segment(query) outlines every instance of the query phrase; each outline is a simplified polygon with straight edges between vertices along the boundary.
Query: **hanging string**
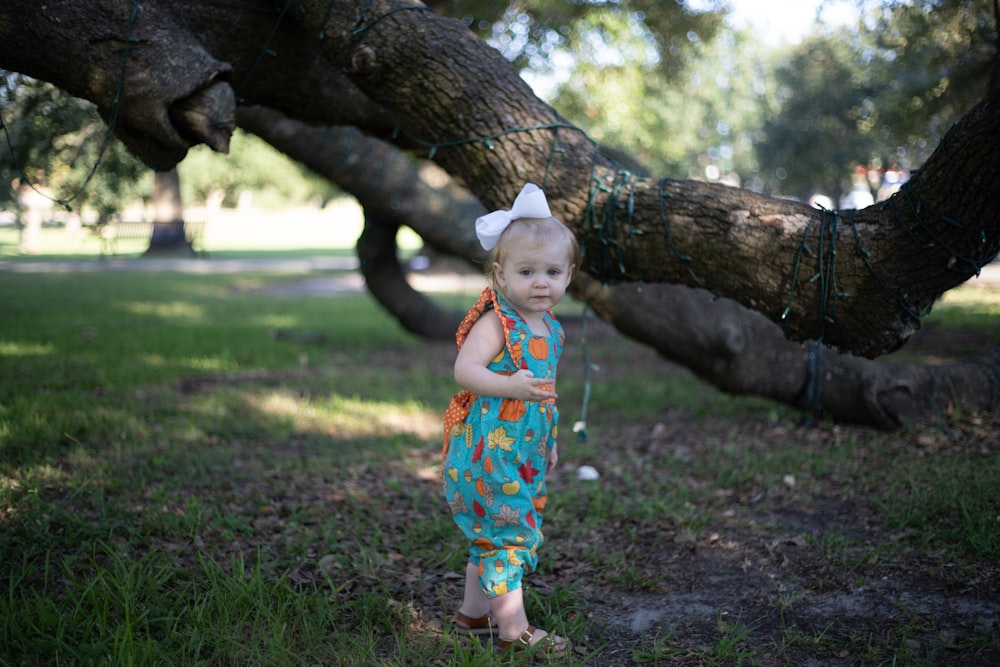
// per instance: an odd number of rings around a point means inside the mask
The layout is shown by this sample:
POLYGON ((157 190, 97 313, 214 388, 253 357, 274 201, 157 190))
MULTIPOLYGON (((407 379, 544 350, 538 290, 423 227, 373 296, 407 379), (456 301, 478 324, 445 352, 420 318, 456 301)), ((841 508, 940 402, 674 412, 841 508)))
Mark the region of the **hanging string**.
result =
POLYGON ((804 426, 809 427, 814 426, 814 417, 820 411, 821 385, 822 348, 819 339, 808 342, 809 350, 806 363, 806 374, 804 402, 805 406, 802 412, 801 422, 804 426))
POLYGON ((133 30, 139 14, 141 0, 134 0, 129 16, 128 28, 125 37, 119 77, 107 122, 107 128, 96 159, 84 180, 76 191, 64 198, 55 198, 39 190, 36 184, 28 178, 23 165, 18 161, 8 128, 0 114, 0 129, 4 133, 7 146, 21 183, 25 184, 41 196, 64 208, 68 211, 72 211, 70 203, 79 197, 86 189, 96 173, 113 138, 114 130, 117 124, 120 106, 125 84, 131 46, 136 41, 133 35, 133 30))
POLYGON ((785 321, 792 309, 794 296, 797 290, 798 278, 804 254, 811 254, 811 249, 809 248, 808 241, 817 214, 815 211, 811 216, 807 224, 793 262, 787 302, 786 306, 781 315, 781 319, 785 321))
POLYGON ((280 26, 291 3, 290 0, 286 1, 272 27, 261 49, 243 77, 240 82, 235 88, 234 93, 238 103, 242 104, 244 100, 240 92, 246 87, 258 65, 262 61, 264 56, 274 56, 275 52, 270 47, 279 27, 280 26))
MULTIPOLYGON (((590 185, 579 230, 584 269, 605 283, 621 279, 643 281, 643 275, 635 275, 636 258, 635 193, 643 178, 602 155, 599 148, 581 129, 562 120, 553 108, 552 122, 506 128, 492 133, 435 142, 412 134, 397 122, 393 134, 425 149, 429 159, 440 149, 480 143, 490 149, 510 135, 532 132, 551 132, 552 142, 542 181, 546 184, 562 151, 561 132, 577 132, 592 145, 592 159, 590 185)), ((836 211, 818 211, 807 226, 794 260, 787 304, 780 318, 786 319, 792 311, 799 284, 799 273, 806 270, 807 257, 813 257, 818 265, 808 281, 818 281, 819 318, 823 329, 817 340, 822 343, 828 325, 836 325, 838 300, 846 296, 836 285, 837 235, 840 220, 849 224, 860 259, 879 285, 909 317, 920 319, 930 313, 930 307, 919 313, 908 303, 905 295, 892 287, 873 265, 856 223, 854 210, 845 218, 836 211), (815 254, 809 244, 813 230, 819 225, 819 238, 815 254)), ((902 185, 903 199, 916 222, 904 228, 912 242, 931 257, 932 247, 947 250, 947 257, 939 259, 949 271, 977 271, 998 254, 979 260, 948 247, 929 225, 930 220, 964 231, 978 232, 983 242, 997 227, 980 224, 966 225, 936 210, 922 200, 910 182, 902 185)), ((133 0, 123 51, 119 79, 108 119, 108 127, 98 157, 82 186, 68 198, 52 200, 66 207, 85 190, 100 165, 117 123, 141 0, 133 0)), ((706 285, 693 268, 693 258, 678 246, 671 229, 667 209, 670 196, 666 189, 669 179, 661 179, 658 185, 660 225, 665 243, 698 288, 706 285)), ((392 15, 404 11, 430 11, 422 5, 399 7, 378 15, 372 14, 373 0, 366 0, 349 34, 353 46, 360 42, 364 35, 392 15)), ((239 84, 239 88, 248 85, 264 57, 274 55, 270 46, 292 3, 286 0, 275 18, 275 22, 258 55, 239 84)), ((958 168, 945 141, 940 146, 949 167, 959 180, 961 186, 975 189, 993 198, 999 193, 966 177, 958 168)), ((11 133, 0 116, 0 128, 4 133, 9 152, 15 154, 11 133)), ((885 206, 901 226, 906 224, 892 199, 885 206)), ((333 7, 332 2, 327 5, 322 38, 333 7)), ((27 183, 24 167, 18 164, 17 169, 27 183)), ((244 11, 261 11, 259 7, 245 6, 244 11)))
POLYGON ((544 190, 547 186, 556 157, 565 151, 561 146, 559 132, 563 125, 554 109, 552 109, 554 119, 552 124, 553 138, 552 146, 546 166, 545 173, 542 179, 542 189, 544 190))
POLYGON ((592 366, 588 357, 587 325, 588 321, 588 301, 584 295, 582 306, 581 318, 582 322, 581 329, 581 355, 583 371, 583 392, 580 418, 574 425, 573 429, 580 443, 587 443, 587 424, 589 404, 591 392, 591 382, 590 373, 592 369, 596 371, 596 366, 592 366))
POLYGON ((816 256, 817 270, 808 278, 811 283, 818 282, 818 316, 821 330, 819 335, 808 343, 809 349, 806 360, 806 377, 802 418, 804 425, 811 426, 815 415, 821 411, 822 348, 827 325, 835 323, 836 302, 841 293, 837 291, 835 274, 836 264, 836 241, 838 212, 816 207, 811 215, 802 236, 793 264, 786 307, 780 318, 786 320, 792 308, 794 296, 797 292, 799 276, 806 256, 816 256), (814 226, 819 221, 819 225, 816 254, 809 244, 814 226), (834 296, 831 304, 831 291, 834 296))
POLYGON ((688 274, 699 288, 705 288, 704 284, 700 277, 695 273, 691 266, 692 258, 685 253, 681 252, 675 243, 666 212, 666 205, 667 201, 672 195, 666 192, 666 184, 670 179, 664 178, 659 181, 658 188, 658 201, 659 217, 665 238, 671 251, 685 268, 688 274))

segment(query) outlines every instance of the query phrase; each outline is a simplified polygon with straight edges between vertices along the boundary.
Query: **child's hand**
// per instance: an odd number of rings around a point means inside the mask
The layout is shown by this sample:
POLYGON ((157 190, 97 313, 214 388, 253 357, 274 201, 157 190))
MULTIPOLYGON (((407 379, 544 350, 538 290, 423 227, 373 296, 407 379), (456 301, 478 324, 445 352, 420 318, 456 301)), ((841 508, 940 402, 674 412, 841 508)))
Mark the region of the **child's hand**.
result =
POLYGON ((558 461, 558 454, 557 443, 553 442, 549 451, 548 461, 547 466, 547 471, 551 471, 555 468, 558 461))
POLYGON ((535 378, 531 370, 523 369, 509 377, 511 391, 505 395, 510 398, 536 402, 558 398, 552 386, 550 379, 542 378, 535 378))

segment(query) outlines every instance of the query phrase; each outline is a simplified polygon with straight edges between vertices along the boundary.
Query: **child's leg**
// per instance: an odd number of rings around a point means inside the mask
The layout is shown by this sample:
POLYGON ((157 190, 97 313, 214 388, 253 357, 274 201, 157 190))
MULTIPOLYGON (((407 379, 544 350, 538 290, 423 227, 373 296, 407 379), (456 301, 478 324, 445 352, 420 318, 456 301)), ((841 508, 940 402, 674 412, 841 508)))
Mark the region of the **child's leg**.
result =
MULTIPOLYGON (((496 597, 490 600, 490 605, 498 631, 499 638, 503 641, 512 642, 518 640, 529 627, 523 600, 523 588, 519 588, 496 597)), ((550 635, 555 650, 564 650, 567 645, 567 639, 556 635, 550 635)), ((550 634, 543 630, 536 629, 531 638, 530 644, 533 645, 546 638, 550 634)))
POLYGON ((494 619, 498 628, 500 639, 513 640, 519 637, 529 626, 523 601, 523 588, 518 588, 489 600, 489 605, 493 613, 494 619))
POLYGON ((470 562, 467 566, 466 571, 464 595, 463 603, 459 609, 461 613, 471 618, 479 618, 486 615, 490 610, 490 605, 489 600, 483 591, 478 576, 478 567, 470 562))
MULTIPOLYGON (((517 641, 529 627, 523 600, 523 588, 519 588, 491 599, 483 592, 478 575, 478 567, 470 562, 467 567, 463 602, 458 612, 472 618, 480 618, 491 612, 493 617, 492 623, 497 629, 500 639, 510 641, 517 641)), ((536 629, 531 640, 532 646, 549 635, 545 630, 536 629)), ((567 640, 561 636, 551 635, 557 651, 567 646, 567 640)))

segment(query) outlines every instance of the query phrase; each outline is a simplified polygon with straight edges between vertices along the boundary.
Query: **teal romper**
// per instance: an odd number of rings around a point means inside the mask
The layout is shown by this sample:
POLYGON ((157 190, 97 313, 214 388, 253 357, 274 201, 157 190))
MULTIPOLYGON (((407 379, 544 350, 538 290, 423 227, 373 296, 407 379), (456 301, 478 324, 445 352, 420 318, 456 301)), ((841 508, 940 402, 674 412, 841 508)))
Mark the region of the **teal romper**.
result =
MULTIPOLYGON (((536 569, 537 551, 542 542, 542 514, 546 500, 545 474, 550 446, 556 442, 558 411, 553 400, 534 402, 475 395, 465 389, 454 396, 445 417, 443 465, 444 493, 454 519, 469 541, 470 563, 478 567, 480 585, 490 599, 520 587, 523 572, 536 569)), ((531 369, 535 377, 555 379, 564 336, 562 327, 549 311, 544 317, 548 333, 544 336, 535 335, 502 294, 486 288, 459 328, 456 338, 459 348, 478 317, 500 317, 507 339, 504 350, 487 365, 494 372, 511 375, 521 368, 531 369)))

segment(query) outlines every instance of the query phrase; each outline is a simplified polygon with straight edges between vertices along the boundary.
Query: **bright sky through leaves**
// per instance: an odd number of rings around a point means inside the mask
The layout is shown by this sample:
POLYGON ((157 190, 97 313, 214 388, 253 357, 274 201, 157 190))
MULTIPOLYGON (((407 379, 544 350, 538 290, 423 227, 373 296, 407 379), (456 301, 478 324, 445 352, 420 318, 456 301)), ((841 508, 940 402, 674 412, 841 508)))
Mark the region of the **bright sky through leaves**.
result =
MULTIPOLYGON (((727 21, 734 28, 751 27, 766 43, 775 44, 782 42, 797 43, 810 31, 817 19, 829 27, 853 24, 860 15, 857 0, 727 0, 731 10, 727 21)), ((688 5, 699 10, 711 8, 713 3, 709 0, 689 0, 688 5)))

